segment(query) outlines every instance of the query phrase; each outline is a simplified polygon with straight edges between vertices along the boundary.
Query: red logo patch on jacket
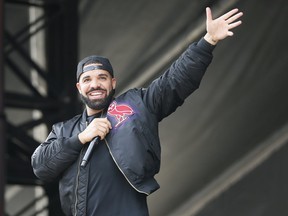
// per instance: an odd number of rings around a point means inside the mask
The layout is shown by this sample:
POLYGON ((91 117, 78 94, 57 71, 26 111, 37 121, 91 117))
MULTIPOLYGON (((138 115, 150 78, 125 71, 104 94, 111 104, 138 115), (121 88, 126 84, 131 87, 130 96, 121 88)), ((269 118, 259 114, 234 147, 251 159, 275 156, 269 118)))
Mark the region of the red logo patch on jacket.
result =
POLYGON ((118 105, 116 101, 115 101, 111 103, 108 109, 108 115, 112 116, 117 120, 117 124, 114 126, 117 127, 123 122, 129 118, 129 116, 133 115, 134 113, 133 109, 129 106, 125 104, 120 104, 118 105))

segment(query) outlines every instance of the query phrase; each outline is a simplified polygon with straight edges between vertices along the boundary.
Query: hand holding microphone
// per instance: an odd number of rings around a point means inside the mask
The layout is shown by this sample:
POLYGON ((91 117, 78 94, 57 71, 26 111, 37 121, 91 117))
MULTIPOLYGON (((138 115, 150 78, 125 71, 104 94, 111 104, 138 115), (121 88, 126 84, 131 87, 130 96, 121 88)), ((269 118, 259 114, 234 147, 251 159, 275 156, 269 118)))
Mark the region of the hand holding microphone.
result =
POLYGON ((94 146, 96 146, 98 144, 99 140, 103 140, 112 128, 111 124, 108 120, 107 118, 96 118, 92 120, 92 121, 83 132, 79 133, 78 137, 81 143, 84 144, 90 142, 89 146, 83 158, 81 165, 85 167, 92 153, 94 146))

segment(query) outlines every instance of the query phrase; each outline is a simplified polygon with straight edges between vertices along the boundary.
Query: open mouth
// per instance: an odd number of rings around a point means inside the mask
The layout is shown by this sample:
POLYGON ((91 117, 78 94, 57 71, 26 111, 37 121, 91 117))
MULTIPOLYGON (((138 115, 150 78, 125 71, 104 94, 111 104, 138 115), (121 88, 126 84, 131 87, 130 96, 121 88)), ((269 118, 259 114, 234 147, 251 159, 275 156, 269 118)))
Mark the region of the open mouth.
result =
POLYGON ((102 99, 106 97, 106 91, 104 90, 96 90, 89 92, 88 95, 90 99, 102 99))

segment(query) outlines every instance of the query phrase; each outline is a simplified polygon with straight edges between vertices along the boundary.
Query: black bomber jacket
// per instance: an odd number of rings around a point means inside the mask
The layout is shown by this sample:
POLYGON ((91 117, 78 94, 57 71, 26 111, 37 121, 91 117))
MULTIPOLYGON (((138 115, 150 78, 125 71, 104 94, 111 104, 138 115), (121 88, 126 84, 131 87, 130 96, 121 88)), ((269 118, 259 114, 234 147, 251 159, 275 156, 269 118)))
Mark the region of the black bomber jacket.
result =
MULTIPOLYGON (((202 38, 198 43, 193 43, 189 47, 170 67, 164 74, 150 84, 147 88, 137 89, 132 89, 117 97, 112 101, 105 115, 112 124, 112 129, 102 142, 105 142, 115 163, 126 179, 134 189, 141 193, 149 195, 160 187, 154 178, 154 175, 159 172, 160 164, 160 153, 161 151, 158 133, 158 124, 161 120, 175 111, 177 107, 181 105, 188 96, 199 87, 202 78, 206 70, 212 59, 212 52, 215 47, 211 45, 202 38)), ((55 124, 46 140, 37 148, 32 156, 32 165, 35 175, 44 181, 51 181, 59 178, 59 188, 61 203, 64 212, 68 215, 85 215, 86 203, 86 194, 88 182, 89 162, 86 167, 81 167, 80 164, 88 145, 82 145, 78 138, 78 134, 85 129, 86 123, 85 109, 83 113, 69 120, 55 124)))

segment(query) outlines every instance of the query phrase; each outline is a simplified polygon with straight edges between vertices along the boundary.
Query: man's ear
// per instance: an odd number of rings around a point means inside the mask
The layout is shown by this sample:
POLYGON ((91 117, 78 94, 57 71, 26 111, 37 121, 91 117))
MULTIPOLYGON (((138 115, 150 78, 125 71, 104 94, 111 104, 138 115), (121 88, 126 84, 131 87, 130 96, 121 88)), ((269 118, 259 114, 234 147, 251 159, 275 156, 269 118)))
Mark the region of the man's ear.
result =
POLYGON ((116 78, 112 78, 112 86, 113 90, 115 90, 117 81, 116 82, 116 78))
POLYGON ((82 94, 81 91, 80 85, 77 81, 76 86, 77 88, 79 93, 82 94))

